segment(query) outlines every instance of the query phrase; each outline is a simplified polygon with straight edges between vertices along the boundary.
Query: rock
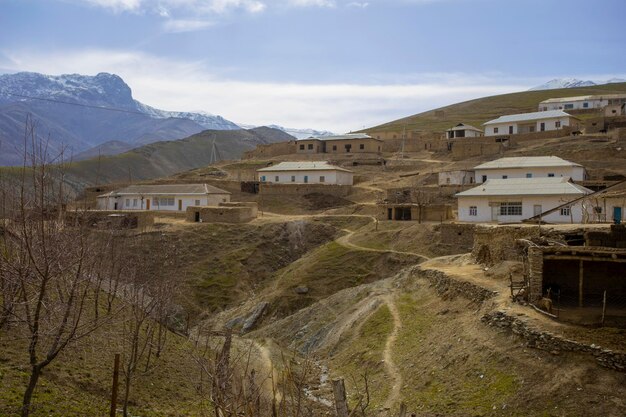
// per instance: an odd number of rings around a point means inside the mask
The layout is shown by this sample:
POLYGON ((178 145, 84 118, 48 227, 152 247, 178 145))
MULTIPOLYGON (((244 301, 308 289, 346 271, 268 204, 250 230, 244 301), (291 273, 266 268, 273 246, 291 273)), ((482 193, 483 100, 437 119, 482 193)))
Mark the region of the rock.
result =
POLYGON ((252 330, 256 325, 258 321, 261 317, 269 305, 269 302, 261 302, 255 307, 250 315, 246 319, 243 325, 242 329, 242 333, 246 333, 252 330))
POLYGON ((309 292, 309 288, 305 286, 298 286, 300 287, 296 287, 294 290, 297 294, 302 295, 306 294, 309 292))

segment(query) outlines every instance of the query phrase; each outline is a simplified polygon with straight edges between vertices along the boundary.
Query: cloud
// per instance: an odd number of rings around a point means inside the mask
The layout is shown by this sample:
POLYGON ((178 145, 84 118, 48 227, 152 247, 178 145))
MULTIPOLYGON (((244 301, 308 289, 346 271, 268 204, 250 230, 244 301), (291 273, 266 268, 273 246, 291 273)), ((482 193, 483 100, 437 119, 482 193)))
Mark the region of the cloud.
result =
POLYGON ((335 0, 288 0, 288 4, 292 6, 299 7, 335 7, 335 0))
POLYGON ((215 13, 219 14, 234 10, 243 10, 250 13, 256 13, 264 11, 266 7, 265 3, 259 0, 75 0, 76 2, 85 4, 110 10, 114 12, 122 12, 143 13, 145 12, 154 13, 163 17, 169 17, 175 11, 186 13, 200 14, 215 13))
POLYGON ((71 73, 92 74, 108 72, 119 74, 131 87, 135 98, 149 105, 168 110, 185 110, 200 109, 223 116, 230 120, 257 125, 274 124, 297 127, 310 127, 340 132, 360 129, 445 105, 478 97, 524 90, 535 83, 464 74, 429 74, 399 83, 285 83, 269 81, 242 81, 216 75, 203 61, 175 61, 137 52, 102 50, 85 50, 57 54, 40 51, 0 52, 0 57, 5 56, 5 62, 0 62, 0 68, 17 71, 33 71, 51 74, 71 73))
POLYGON ((363 9, 368 7, 370 3, 366 2, 353 2, 355 1, 346 4, 347 7, 357 8, 361 8, 363 9))
POLYGON ((169 19, 163 24, 163 28, 166 32, 171 33, 179 33, 197 31, 205 29, 210 27, 214 25, 214 22, 210 21, 202 20, 195 20, 173 19, 169 19))

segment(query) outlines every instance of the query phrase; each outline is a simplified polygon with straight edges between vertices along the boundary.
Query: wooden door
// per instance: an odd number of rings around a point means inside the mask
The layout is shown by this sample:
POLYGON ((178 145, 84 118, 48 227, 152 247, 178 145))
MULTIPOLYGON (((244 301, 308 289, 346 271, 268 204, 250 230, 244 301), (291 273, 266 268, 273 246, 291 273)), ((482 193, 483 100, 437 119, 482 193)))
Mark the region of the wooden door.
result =
POLYGON ((150 210, 150 199, 146 199, 146 210, 150 210))
POLYGON ((181 211, 182 211, 182 200, 179 199, 178 202, 178 210, 181 211))

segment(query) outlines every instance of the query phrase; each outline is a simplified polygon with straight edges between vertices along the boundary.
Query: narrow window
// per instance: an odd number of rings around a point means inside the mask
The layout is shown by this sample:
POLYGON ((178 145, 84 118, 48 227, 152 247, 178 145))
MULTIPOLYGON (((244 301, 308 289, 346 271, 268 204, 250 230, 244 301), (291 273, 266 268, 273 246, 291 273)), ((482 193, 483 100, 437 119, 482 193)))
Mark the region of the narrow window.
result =
POLYGON ((199 206, 200 204, 200 200, 195 200, 195 206, 199 206))
POLYGON ((275 182, 279 182, 279 176, 275 176, 275 182))
POLYGON ((563 216, 570 216, 571 212, 571 210, 569 206, 568 207, 564 207, 560 209, 560 215, 563 216))
POLYGON ((313 144, 308 144, 308 150, 313 150, 313 144))
POLYGON ((325 181, 325 176, 320 176, 319 181, 320 183, 324 183, 325 181))
POLYGON ((477 216, 477 206, 470 206, 469 209, 469 215, 472 216, 477 216))
POLYGON ((494 127, 493 129, 494 133, 495 134, 499 133, 499 129, 498 127, 494 127))
POLYGON ((138 199, 133 199, 133 207, 137 207, 138 203, 138 199))
POLYGON ((509 126, 509 134, 513 134, 513 126, 509 126))
POLYGON ((555 123, 555 127, 558 128, 562 127, 561 126, 561 122, 560 121, 556 121, 555 123))
POLYGON ((543 131, 541 132, 545 131, 545 124, 543 121, 540 125, 540 131, 543 131))
POLYGON ((482 175, 482 182, 486 182, 487 180, 487 175, 482 175))
POLYGON ((533 176, 533 174, 531 173, 526 173, 526 178, 532 178, 533 176))
POLYGON ((548 173, 548 177, 555 177, 555 174, 553 173, 548 173))
POLYGON ((130 199, 125 199, 125 205, 126 207, 130 207, 130 199))
POLYGON ((508 175, 504 175, 503 174, 502 179, 508 179, 508 175))
POLYGON ((296 180, 296 176, 291 176, 291 182, 295 182, 296 180))
POLYGON ((359 147, 360 150, 364 150, 365 149, 365 145, 364 144, 360 144, 359 147))
POLYGON ((300 150, 304 150, 305 149, 305 145, 303 144, 300 145, 300 150))
POLYGON ((261 176, 261 182, 265 182, 266 181, 266 177, 265 176, 261 176))
POLYGON ((333 145, 332 148, 333 151, 336 151, 337 150, 337 146, 335 145, 333 145))

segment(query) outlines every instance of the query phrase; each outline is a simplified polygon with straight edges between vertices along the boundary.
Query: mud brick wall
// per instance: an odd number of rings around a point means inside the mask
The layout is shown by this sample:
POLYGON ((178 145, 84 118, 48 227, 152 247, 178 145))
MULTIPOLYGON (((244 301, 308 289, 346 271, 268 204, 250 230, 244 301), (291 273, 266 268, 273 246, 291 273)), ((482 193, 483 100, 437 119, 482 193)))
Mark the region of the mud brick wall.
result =
POLYGON ((531 303, 535 303, 543 296, 543 252, 541 248, 537 247, 530 247, 528 253, 529 279, 529 300, 531 303))
POLYGON ((612 225, 610 231, 588 231, 584 233, 586 244, 586 246, 594 246, 616 248, 626 248, 626 225, 612 225))
POLYGON ((468 251, 472 250, 474 242, 474 232, 476 228, 476 225, 470 224, 462 224, 446 223, 440 225, 439 228, 441 237, 441 241, 443 244, 463 249, 468 251))
POLYGON ((256 209, 252 207, 248 207, 244 206, 240 207, 229 207, 219 206, 215 207, 199 206, 192 206, 187 208, 186 213, 186 221, 191 222, 195 222, 196 217, 196 213, 199 213, 200 221, 204 223, 245 223, 250 221, 256 217, 255 213, 256 209))
POLYGON ((495 311, 483 316, 481 321, 490 326, 510 331, 525 340, 528 346, 539 349, 551 352, 557 352, 564 351, 591 354, 595 359, 599 365, 622 372, 626 372, 626 354, 623 352, 617 352, 594 345, 589 345, 562 337, 551 333, 547 331, 543 331, 531 328, 525 320, 521 318, 512 316, 503 311, 495 311))
POLYGON ((315 193, 331 195, 338 197, 344 197, 350 194, 352 187, 348 185, 316 184, 284 184, 260 183, 259 188, 259 193, 262 195, 297 195, 302 196, 315 193))
POLYGON ((519 261, 519 249, 516 243, 516 239, 529 239, 539 237, 539 229, 535 227, 517 227, 513 226, 485 227, 478 226, 474 233, 474 245, 472 251, 472 255, 479 263, 490 266, 505 260, 515 261, 519 261))

